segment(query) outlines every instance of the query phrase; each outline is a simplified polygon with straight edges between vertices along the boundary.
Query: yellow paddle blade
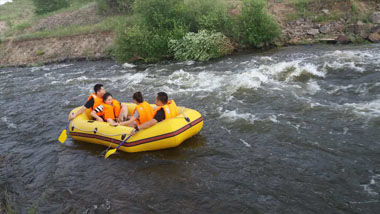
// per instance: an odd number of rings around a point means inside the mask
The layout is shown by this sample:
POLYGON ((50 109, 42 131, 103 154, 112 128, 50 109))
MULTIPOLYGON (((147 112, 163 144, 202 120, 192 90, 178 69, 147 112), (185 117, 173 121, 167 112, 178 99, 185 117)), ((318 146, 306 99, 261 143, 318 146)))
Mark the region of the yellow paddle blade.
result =
POLYGON ((58 142, 64 143, 66 141, 67 137, 67 131, 65 128, 61 133, 58 139, 60 141, 58 142))
POLYGON ((105 158, 106 159, 111 155, 115 153, 117 150, 118 149, 112 149, 110 150, 106 153, 105 158))

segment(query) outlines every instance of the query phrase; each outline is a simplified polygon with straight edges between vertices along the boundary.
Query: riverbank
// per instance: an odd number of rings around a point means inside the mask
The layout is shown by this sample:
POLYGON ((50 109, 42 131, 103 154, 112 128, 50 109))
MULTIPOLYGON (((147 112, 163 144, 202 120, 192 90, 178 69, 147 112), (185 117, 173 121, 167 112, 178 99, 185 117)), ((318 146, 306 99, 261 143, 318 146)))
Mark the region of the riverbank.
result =
MULTIPOLYGON (((14 10, 13 16, 0 16, 0 66, 15 66, 36 65, 63 61, 83 59, 94 60, 102 58, 111 58, 110 51, 115 40, 115 32, 119 24, 128 25, 129 18, 125 16, 105 14, 100 13, 96 3, 91 1, 84 1, 80 4, 40 17, 33 16, 33 6, 29 0, 20 0, 0 6, 0 11, 5 5, 8 12, 14 10), (23 11, 19 8, 25 7, 23 11)), ((311 0, 267 0, 267 9, 280 25, 282 30, 282 36, 275 41, 276 46, 299 45, 319 43, 355 43, 380 42, 380 5, 377 0, 355 1, 332 1, 328 0, 323 2, 311 0)), ((238 4, 227 12, 232 16, 240 13, 241 9, 238 4)))
POLYGON ((56 37, 37 39, 31 39, 19 41, 12 41, 14 40, 7 41, 1 44, 2 52, 0 52, 0 66, 17 66, 40 65, 49 63, 83 59, 94 60, 110 57, 107 51, 110 47, 114 39, 114 32, 101 32, 99 33, 87 34, 64 37, 56 37))

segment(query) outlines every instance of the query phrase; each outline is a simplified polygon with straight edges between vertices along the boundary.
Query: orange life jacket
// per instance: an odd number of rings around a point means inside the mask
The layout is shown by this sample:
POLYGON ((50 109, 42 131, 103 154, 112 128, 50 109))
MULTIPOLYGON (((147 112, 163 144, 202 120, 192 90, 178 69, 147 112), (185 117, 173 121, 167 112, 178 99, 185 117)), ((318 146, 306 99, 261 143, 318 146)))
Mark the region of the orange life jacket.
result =
POLYGON ((148 102, 145 101, 139 104, 138 104, 134 110, 132 116, 136 111, 139 113, 139 117, 136 121, 138 125, 142 124, 152 119, 153 119, 154 113, 153 109, 148 102))
POLYGON ((154 115, 162 108, 164 109, 165 115, 165 119, 167 119, 175 117, 179 114, 178 113, 176 102, 175 104, 174 100, 169 100, 167 104, 163 106, 159 106, 155 111, 154 115))
MULTIPOLYGON (((88 98, 88 102, 92 97, 94 100, 94 105, 91 107, 89 112, 90 112, 100 105, 103 104, 103 99, 98 97, 95 93, 92 93, 88 98)), ((102 116, 100 115, 103 113, 99 112, 97 114, 98 116, 102 116)))
POLYGON ((119 115, 121 110, 121 106, 120 102, 119 102, 115 99, 113 99, 113 101, 111 105, 103 103, 102 106, 103 106, 103 110, 104 111, 100 112, 106 122, 107 119, 111 119, 115 120, 119 115))

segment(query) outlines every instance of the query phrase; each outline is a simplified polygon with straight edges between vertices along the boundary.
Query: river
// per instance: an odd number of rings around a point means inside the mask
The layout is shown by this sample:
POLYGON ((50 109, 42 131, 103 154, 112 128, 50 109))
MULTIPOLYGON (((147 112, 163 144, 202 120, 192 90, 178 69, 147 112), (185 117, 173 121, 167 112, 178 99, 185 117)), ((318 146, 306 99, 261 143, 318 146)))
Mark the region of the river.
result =
POLYGON ((24 68, 0 68, 0 137, 0 186, 1 198, 0 209, 22 213, 32 212, 43 213, 380 213, 380 45, 342 46, 313 45, 283 48, 264 52, 238 55, 206 63, 186 62, 131 66, 123 67, 112 61, 76 62, 24 68), (62 145, 56 139, 64 127, 70 110, 84 104, 95 83, 103 83, 106 89, 118 100, 129 102, 134 91, 142 91, 148 101, 153 102, 155 93, 163 90, 180 105, 198 110, 204 118, 204 127, 202 131, 176 148, 165 150, 132 154, 120 152, 107 159, 103 158, 105 147, 81 142, 74 142, 70 138, 62 145))

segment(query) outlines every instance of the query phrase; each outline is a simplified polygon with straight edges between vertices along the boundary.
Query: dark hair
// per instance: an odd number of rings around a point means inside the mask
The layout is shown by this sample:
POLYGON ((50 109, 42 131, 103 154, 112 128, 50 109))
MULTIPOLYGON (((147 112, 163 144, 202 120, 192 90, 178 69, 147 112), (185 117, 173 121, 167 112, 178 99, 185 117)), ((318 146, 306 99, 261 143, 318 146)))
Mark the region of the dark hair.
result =
POLYGON ((105 102, 110 95, 112 98, 112 94, 108 92, 106 92, 103 96, 103 102, 105 102))
POLYGON ((168 100, 168 95, 164 92, 160 92, 158 93, 157 94, 157 100, 161 101, 163 104, 167 104, 168 100))
POLYGON ((138 102, 138 103, 142 103, 144 100, 141 92, 136 92, 134 93, 132 98, 138 102))
POLYGON ((94 90, 96 94, 101 88, 102 87, 104 86, 101 84, 97 84, 94 86, 94 90))

